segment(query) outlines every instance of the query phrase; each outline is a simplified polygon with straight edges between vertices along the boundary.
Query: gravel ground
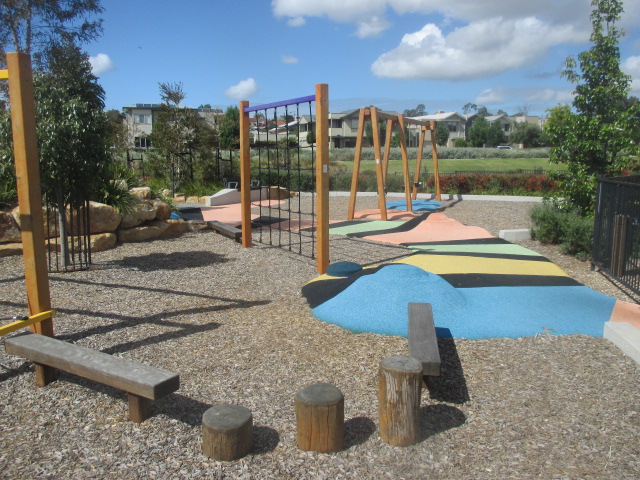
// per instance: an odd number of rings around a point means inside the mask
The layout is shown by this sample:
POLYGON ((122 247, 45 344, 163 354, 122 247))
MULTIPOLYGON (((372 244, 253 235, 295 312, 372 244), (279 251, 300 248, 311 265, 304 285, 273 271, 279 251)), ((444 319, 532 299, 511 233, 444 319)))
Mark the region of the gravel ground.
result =
MULTIPOLYGON (((383 444, 377 433, 376 367, 385 356, 407 353, 406 338, 351 333, 313 318, 299 289, 316 275, 312 260, 262 245, 248 250, 213 232, 197 232, 174 239, 127 245, 94 255, 95 267, 88 271, 50 275, 52 302, 59 313, 55 320, 56 334, 61 339, 180 373, 181 390, 155 403, 155 415, 141 424, 128 423, 125 393, 63 373, 45 389, 34 387, 31 363, 0 353, 0 479, 268 479, 382 479, 423 478, 446 479, 640 479, 640 369, 607 340, 580 335, 488 340, 440 340, 444 375, 432 381, 422 396, 422 441, 404 449, 383 444), (297 449, 293 401, 296 391, 316 381, 332 382, 345 394, 346 441, 344 450, 335 454, 306 453, 297 449), (201 454, 201 417, 208 406, 225 402, 242 404, 254 414, 254 452, 237 462, 214 462, 201 454)), ((528 228, 528 203, 462 201, 448 206, 446 214, 467 224, 482 226, 495 234, 502 228, 528 228)), ((0 316, 24 314, 26 301, 21 257, 8 257, 0 261, 0 316)), ((633 300, 590 266, 533 241, 524 245, 544 254, 581 282, 622 300, 633 300)), ((374 263, 404 255, 400 247, 332 237, 332 259, 374 263)), ((346 199, 331 199, 333 219, 346 217, 346 199)), ((358 209, 369 207, 367 198, 358 200, 358 209)))

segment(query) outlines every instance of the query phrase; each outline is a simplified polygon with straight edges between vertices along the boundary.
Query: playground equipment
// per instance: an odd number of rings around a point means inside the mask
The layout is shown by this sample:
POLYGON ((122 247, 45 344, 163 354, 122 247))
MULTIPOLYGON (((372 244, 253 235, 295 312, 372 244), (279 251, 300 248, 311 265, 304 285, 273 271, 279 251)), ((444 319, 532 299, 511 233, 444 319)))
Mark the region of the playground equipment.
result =
POLYGON ((376 107, 360 108, 351 188, 347 219, 351 221, 354 217, 357 193, 357 186, 361 160, 362 148, 366 122, 370 121, 372 125, 374 154, 376 165, 376 172, 378 199, 378 205, 382 220, 387 220, 386 193, 387 178, 392 130, 396 124, 399 130, 403 169, 404 187, 407 210, 412 213, 412 200, 417 199, 417 191, 420 180, 420 173, 426 132, 429 130, 432 149, 436 200, 441 201, 439 178, 437 149, 435 135, 436 121, 422 121, 409 118, 405 118, 403 114, 394 115, 381 112, 376 107), (407 125, 413 125, 419 127, 419 142, 413 188, 410 183, 409 165, 406 142, 407 125), (384 155, 381 150, 379 121, 387 121, 386 137, 384 155))
MULTIPOLYGON (((8 79, 17 184, 18 198, 20 208, 23 257, 25 268, 25 278, 30 316, 38 319, 29 325, 33 332, 48 336, 53 336, 53 322, 51 316, 36 317, 38 315, 52 310, 50 296, 44 235, 38 152, 35 121, 35 109, 33 91, 33 81, 30 55, 23 53, 7 53, 8 69, 0 72, 0 79, 8 79)), ((36 364, 36 381, 38 385, 45 385, 54 379, 56 371, 46 366, 36 364)))
POLYGON ((329 263, 329 244, 328 229, 329 223, 328 118, 328 84, 317 84, 314 95, 250 107, 247 101, 240 102, 240 155, 241 167, 240 190, 242 210, 242 245, 246 248, 252 247, 252 227, 251 210, 252 206, 260 209, 260 216, 252 222, 260 227, 259 234, 260 241, 303 254, 303 243, 311 243, 311 257, 316 258, 317 272, 324 273, 329 263), (301 105, 309 105, 307 123, 311 128, 315 122, 315 139, 311 141, 309 147, 300 147, 301 105), (256 132, 250 132, 250 112, 260 113, 260 118, 272 121, 276 127, 271 130, 266 123, 261 133, 259 124, 256 132), (258 177, 254 179, 260 184, 261 200, 252 204, 251 199, 252 173, 258 177), (302 192, 310 192, 313 201, 311 210, 303 211, 301 197, 302 192), (252 172, 250 137, 254 133, 259 140, 253 150, 257 160, 252 172), (301 161, 302 148, 311 153, 311 167, 304 167, 301 161), (294 191, 295 195, 282 205, 279 196, 283 190, 288 193, 294 191), (303 189, 305 171, 311 174, 310 187, 303 189), (296 146, 290 145, 289 136, 296 136, 296 146), (303 222, 310 218, 312 225, 303 227, 303 222), (270 193, 266 199, 262 197, 262 191, 270 193), (283 125, 277 125, 281 117, 285 119, 283 125), (310 105, 315 101, 315 116, 310 105), (292 227, 295 223, 298 227, 296 231, 292 227), (265 141, 261 141, 261 135, 265 137, 265 141))

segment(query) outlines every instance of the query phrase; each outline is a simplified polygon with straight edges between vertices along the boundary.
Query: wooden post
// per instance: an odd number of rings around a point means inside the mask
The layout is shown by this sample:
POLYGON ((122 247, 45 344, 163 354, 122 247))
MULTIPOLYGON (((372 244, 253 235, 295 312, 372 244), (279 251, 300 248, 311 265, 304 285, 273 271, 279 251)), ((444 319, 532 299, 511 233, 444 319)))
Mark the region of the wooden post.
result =
POLYGON ((617 277, 620 277, 624 275, 625 267, 626 251, 625 253, 628 221, 628 217, 624 215, 614 215, 613 230, 611 249, 611 265, 610 269, 612 274, 617 277))
POLYGON ((322 274, 326 273, 329 262, 329 152, 328 117, 328 84, 316 84, 316 143, 317 147, 316 172, 317 220, 316 232, 318 245, 317 266, 317 271, 322 274))
POLYGON ((383 179, 384 185, 387 185, 388 170, 391 144, 394 121, 392 119, 388 119, 385 139, 385 145, 383 159, 383 167, 384 177, 383 179))
POLYGON ((365 114, 368 110, 362 107, 359 112, 358 129, 355 148, 350 197, 347 218, 349 220, 353 220, 354 217, 358 186, 358 179, 361 159, 362 147, 364 132, 365 114))
POLYGON ((240 174, 241 204, 242 234, 242 247, 247 248, 252 247, 251 218, 251 203, 250 180, 250 141, 249 118, 244 109, 249 106, 249 101, 241 101, 239 106, 240 124, 240 163, 241 169, 240 174))
POLYGON ((391 356, 381 361, 379 368, 378 381, 379 425, 381 439, 388 444, 395 446, 408 446, 417 443, 420 438, 420 401, 422 381, 422 364, 417 360, 404 356, 391 356))
MULTIPOLYGON (((25 278, 30 316, 52 309, 51 305, 47 267, 41 188, 36 130, 32 72, 30 56, 24 53, 8 53, 7 57, 14 150, 24 263, 25 269, 25 278)), ((36 383, 40 386, 46 385, 55 379, 55 370, 47 366, 36 364, 36 383)), ((54 335, 52 318, 30 326, 31 331, 48 336, 54 335)))
POLYGON ((383 171, 382 164, 382 155, 381 150, 379 128, 377 107, 370 107, 371 114, 371 118, 373 138, 374 156, 376 164, 377 185, 378 195, 378 205, 380 212, 381 220, 387 221, 386 196, 383 171))
POLYGON ((295 406, 297 426, 298 447, 303 450, 328 453, 340 451, 343 447, 344 439, 344 397, 340 390, 328 383, 317 383, 304 388, 295 395, 295 406))
POLYGON ((132 393, 128 393, 129 420, 136 423, 141 423, 152 415, 152 401, 149 399, 132 393))
POLYGON ((425 134, 426 130, 424 127, 420 127, 419 132, 419 143, 417 155, 415 175, 414 176, 414 183, 412 193, 412 199, 415 200, 417 199, 418 188, 417 185, 420 181, 420 173, 423 153, 424 145, 425 134))
POLYGON ((250 452, 253 444, 252 435, 252 426, 253 422, 251 410, 238 405, 221 404, 211 407, 204 413, 202 421, 203 438, 202 453, 208 457, 220 461, 231 461, 241 458, 250 452))
POLYGON ((404 116, 403 114, 398 114, 398 119, 400 135, 400 141, 403 170, 403 178, 407 211, 413 212, 412 206, 410 180, 407 148, 406 141, 407 136, 406 134, 404 116))
POLYGON ((436 122, 431 120, 430 125, 430 132, 432 148, 432 152, 434 172, 434 182, 436 198, 437 201, 441 201, 441 196, 439 178, 439 172, 438 159, 436 139, 435 130, 436 132, 436 122))

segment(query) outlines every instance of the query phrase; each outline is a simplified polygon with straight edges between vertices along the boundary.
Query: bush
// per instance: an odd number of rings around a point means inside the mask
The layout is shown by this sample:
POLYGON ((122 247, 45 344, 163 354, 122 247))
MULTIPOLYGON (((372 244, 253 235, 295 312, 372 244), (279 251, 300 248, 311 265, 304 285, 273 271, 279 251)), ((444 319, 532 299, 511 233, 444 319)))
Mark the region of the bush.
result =
POLYGON ((546 244, 557 244, 561 242, 563 234, 564 213, 551 205, 545 204, 534 206, 531 212, 531 218, 532 222, 531 235, 532 239, 536 240, 546 244))
POLYGON ((532 238, 546 244, 559 244, 563 253, 580 257, 588 257, 591 253, 594 227, 592 218, 580 216, 576 211, 563 211, 552 205, 546 203, 534 207, 531 213, 532 225, 531 234, 532 238))

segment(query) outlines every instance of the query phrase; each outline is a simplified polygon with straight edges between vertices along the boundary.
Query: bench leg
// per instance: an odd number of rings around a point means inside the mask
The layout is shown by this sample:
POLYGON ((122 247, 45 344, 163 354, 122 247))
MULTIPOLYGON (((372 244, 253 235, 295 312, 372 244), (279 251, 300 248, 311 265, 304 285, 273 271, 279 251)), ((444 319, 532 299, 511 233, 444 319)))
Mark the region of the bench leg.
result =
POLYGON ((136 423, 140 423, 151 416, 152 412, 152 400, 130 393, 128 393, 129 420, 136 423))
POLYGON ((56 380, 56 372, 55 368, 46 365, 35 363, 35 382, 38 387, 43 387, 56 380))

